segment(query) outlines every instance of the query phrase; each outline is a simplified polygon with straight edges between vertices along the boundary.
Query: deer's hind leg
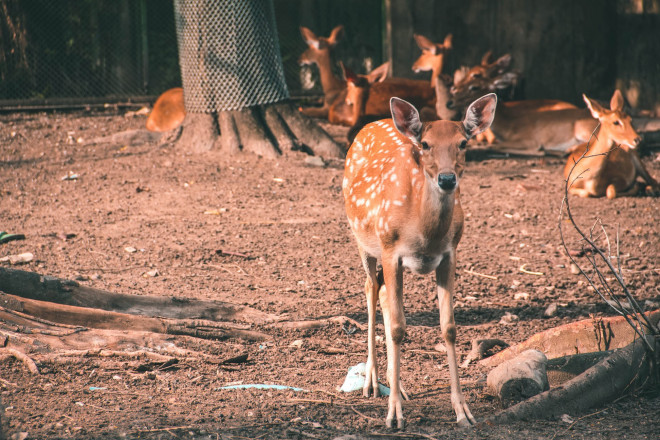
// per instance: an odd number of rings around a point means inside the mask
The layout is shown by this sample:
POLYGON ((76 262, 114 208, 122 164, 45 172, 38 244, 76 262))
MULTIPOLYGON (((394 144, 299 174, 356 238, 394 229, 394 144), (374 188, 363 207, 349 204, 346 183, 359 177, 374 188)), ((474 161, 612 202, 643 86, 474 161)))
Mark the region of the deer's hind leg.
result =
POLYGON ((377 259, 366 254, 362 248, 359 248, 360 257, 367 275, 365 283, 365 292, 368 314, 368 352, 365 375, 365 382, 363 388, 363 396, 368 397, 373 393, 374 398, 379 396, 378 381, 378 372, 376 358, 375 332, 376 320, 376 307, 379 288, 383 284, 382 277, 382 273, 378 273, 377 268, 377 259))

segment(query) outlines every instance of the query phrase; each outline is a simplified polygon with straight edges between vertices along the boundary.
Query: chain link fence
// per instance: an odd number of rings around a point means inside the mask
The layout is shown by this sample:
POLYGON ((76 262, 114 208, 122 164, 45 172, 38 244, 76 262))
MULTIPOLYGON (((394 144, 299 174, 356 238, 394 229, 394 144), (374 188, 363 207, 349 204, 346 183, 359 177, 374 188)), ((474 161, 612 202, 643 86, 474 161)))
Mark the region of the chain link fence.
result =
MULTIPOLYGON (((169 88, 181 85, 173 0, 0 0, 0 106, 30 102, 90 102, 94 100, 119 100, 145 96, 156 96, 169 88)), ((286 86, 293 97, 321 95, 317 68, 301 69, 296 60, 306 47, 300 35, 299 26, 307 26, 319 35, 327 36, 332 28, 339 24, 346 25, 345 37, 336 48, 336 57, 359 73, 382 62, 382 0, 273 0, 286 86)), ((225 29, 217 28, 217 34, 222 35, 225 29)), ((238 4, 251 0, 232 0, 238 4)))

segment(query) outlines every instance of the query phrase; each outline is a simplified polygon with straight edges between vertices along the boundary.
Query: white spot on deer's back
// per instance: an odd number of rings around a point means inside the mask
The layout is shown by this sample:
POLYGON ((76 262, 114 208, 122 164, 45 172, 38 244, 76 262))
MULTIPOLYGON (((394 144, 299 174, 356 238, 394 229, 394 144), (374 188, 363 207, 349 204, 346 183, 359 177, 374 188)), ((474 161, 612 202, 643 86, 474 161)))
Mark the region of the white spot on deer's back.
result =
POLYGON ((403 206, 403 202, 402 202, 398 200, 394 200, 392 203, 397 206, 403 206))

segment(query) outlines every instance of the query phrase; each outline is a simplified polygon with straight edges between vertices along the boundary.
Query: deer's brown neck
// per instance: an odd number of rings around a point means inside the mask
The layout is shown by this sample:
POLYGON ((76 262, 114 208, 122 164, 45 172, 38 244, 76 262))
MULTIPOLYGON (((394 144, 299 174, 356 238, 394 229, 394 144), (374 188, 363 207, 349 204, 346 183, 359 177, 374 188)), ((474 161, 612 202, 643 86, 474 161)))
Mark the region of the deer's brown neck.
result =
MULTIPOLYGON (((335 95, 345 88, 345 82, 336 77, 332 71, 332 66, 330 52, 328 51, 323 51, 316 60, 316 63, 319 69, 321 84, 323 91, 327 98, 330 95, 335 95)), ((332 102, 328 102, 329 105, 332 102)))

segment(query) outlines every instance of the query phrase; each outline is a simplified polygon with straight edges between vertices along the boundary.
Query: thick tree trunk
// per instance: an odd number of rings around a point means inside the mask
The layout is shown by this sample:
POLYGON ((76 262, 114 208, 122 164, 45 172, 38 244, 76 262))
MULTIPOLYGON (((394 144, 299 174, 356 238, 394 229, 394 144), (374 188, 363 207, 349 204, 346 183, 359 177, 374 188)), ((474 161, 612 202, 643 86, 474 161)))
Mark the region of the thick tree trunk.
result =
POLYGON ((229 154, 235 154, 242 151, 250 152, 266 158, 274 159, 290 151, 301 151, 328 158, 342 158, 346 151, 326 132, 312 120, 299 112, 290 102, 277 103, 251 107, 235 111, 223 111, 213 114, 188 113, 183 124, 183 130, 177 146, 185 151, 198 153, 211 150, 212 148, 221 149, 229 154))

